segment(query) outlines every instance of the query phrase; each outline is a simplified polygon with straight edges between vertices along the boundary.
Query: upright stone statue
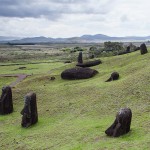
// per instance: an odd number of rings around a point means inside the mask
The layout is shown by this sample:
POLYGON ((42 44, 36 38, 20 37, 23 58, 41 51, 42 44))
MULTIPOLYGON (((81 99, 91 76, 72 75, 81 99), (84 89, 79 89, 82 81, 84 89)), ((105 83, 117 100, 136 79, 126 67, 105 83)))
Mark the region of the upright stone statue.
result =
POLYGON ((105 132, 108 136, 117 137, 118 137, 129 132, 130 130, 131 121, 132 117, 132 113, 130 108, 121 108, 123 109, 119 109, 121 110, 117 113, 116 118, 114 122, 105 132))
POLYGON ((21 112, 22 116, 23 114, 22 118, 22 122, 21 123, 22 127, 25 127, 26 128, 36 123, 37 123, 38 119, 37 107, 36 98, 36 94, 31 92, 32 93, 28 93, 25 97, 24 102, 25 102, 23 110, 21 112))
POLYGON ((147 47, 146 47, 145 43, 144 43, 140 45, 140 49, 141 55, 145 54, 149 51, 147 51, 147 47))
POLYGON ((78 64, 82 64, 83 63, 82 52, 79 52, 78 59, 78 64))
POLYGON ((7 114, 14 112, 13 111, 13 106, 12 95, 12 91, 10 86, 6 86, 2 88, 2 92, 0 100, 0 114, 4 115, 7 114))
POLYGON ((128 53, 130 53, 130 46, 127 46, 126 51, 128 53))

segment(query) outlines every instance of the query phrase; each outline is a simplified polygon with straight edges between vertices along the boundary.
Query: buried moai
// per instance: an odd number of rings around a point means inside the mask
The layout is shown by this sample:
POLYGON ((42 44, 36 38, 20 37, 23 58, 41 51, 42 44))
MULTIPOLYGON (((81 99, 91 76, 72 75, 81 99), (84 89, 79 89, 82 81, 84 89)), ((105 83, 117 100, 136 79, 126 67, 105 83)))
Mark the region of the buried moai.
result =
POLYGON ((116 118, 114 122, 105 132, 108 136, 117 137, 118 137, 129 132, 130 130, 131 121, 132 117, 132 113, 130 108, 121 108, 123 109, 119 109, 121 110, 117 113, 116 118))
POLYGON ((108 80, 104 81, 107 82, 109 82, 114 80, 118 80, 119 78, 119 73, 117 72, 113 72, 108 80))
POLYGON ((6 86, 2 88, 2 94, 0 100, 0 114, 5 115, 5 114, 9 114, 13 112, 13 106, 12 95, 12 91, 10 86, 6 86))
POLYGON ((77 67, 75 68, 67 69, 62 72, 61 74, 61 78, 64 79, 74 80, 79 79, 86 79, 90 78, 94 76, 98 73, 98 71, 90 68, 86 68, 88 67, 84 68, 77 67))
POLYGON ((149 51, 147 51, 147 47, 146 47, 145 43, 144 43, 140 45, 140 49, 141 55, 145 54, 149 51))
POLYGON ((126 53, 130 53, 130 46, 127 46, 126 51, 126 53))
POLYGON ((78 64, 82 64, 83 63, 82 52, 79 52, 78 59, 78 64))
POLYGON ((37 107, 36 98, 36 94, 31 92, 32 93, 28 93, 25 97, 24 102, 25 103, 24 106, 23 110, 21 112, 22 116, 23 114, 22 118, 22 122, 21 123, 22 127, 25 127, 26 128, 36 123, 37 123, 38 119, 37 107))

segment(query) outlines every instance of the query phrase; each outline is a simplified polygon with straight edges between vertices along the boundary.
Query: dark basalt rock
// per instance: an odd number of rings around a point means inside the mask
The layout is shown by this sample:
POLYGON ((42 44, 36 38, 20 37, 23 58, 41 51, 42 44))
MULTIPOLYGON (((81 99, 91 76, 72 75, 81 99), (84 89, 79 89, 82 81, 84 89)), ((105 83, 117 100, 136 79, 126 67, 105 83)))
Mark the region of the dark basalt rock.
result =
POLYGON ((109 82, 114 80, 118 80, 119 78, 119 73, 117 72, 113 72, 108 80, 104 81, 107 82, 109 82))
POLYGON ((82 52, 79 52, 78 59, 78 64, 82 64, 83 63, 82 52))
POLYGON ((26 67, 20 67, 17 69, 26 69, 26 67))
POLYGON ((61 74, 61 78, 64 79, 68 79, 72 80, 79 79, 85 79, 90 78, 97 74, 99 72, 93 69, 87 68, 83 68, 77 67, 75 68, 68 69, 62 72, 61 74))
POLYGON ((96 60, 94 61, 87 62, 80 64, 80 63, 75 66, 84 67, 90 67, 98 65, 102 63, 101 60, 96 60))
POLYGON ((13 106, 12 95, 12 91, 10 86, 6 86, 2 88, 2 94, 0 100, 0 114, 5 115, 3 114, 8 114, 13 112, 13 106))
POLYGON ((50 76, 50 80, 55 80, 56 79, 53 75, 51 78, 50 76))
POLYGON ((24 103, 25 102, 23 110, 21 112, 22 116, 22 120, 21 124, 23 128, 24 127, 26 128, 38 122, 38 116, 37 109, 36 98, 36 94, 34 93, 28 93, 25 97, 24 103))
POLYGON ((149 51, 147 51, 147 47, 146 47, 145 43, 144 43, 140 45, 140 49, 141 55, 145 54, 149 51))
POLYGON ((121 110, 117 113, 116 118, 114 122, 105 132, 108 136, 117 137, 118 137, 129 132, 130 130, 131 121, 132 117, 132 113, 130 108, 121 108, 123 109, 119 109, 121 110))

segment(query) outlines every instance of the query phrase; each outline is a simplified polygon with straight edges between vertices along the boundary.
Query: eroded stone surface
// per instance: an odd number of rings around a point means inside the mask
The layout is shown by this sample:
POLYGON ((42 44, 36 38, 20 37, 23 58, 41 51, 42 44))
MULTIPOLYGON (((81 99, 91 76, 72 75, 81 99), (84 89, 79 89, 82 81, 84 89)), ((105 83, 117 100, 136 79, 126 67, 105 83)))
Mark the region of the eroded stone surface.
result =
POLYGON ((77 79, 85 79, 90 78, 97 74, 99 72, 93 69, 87 68, 83 68, 77 67, 75 68, 68 69, 64 71, 61 73, 61 77, 64 79, 68 79, 72 80, 77 79))

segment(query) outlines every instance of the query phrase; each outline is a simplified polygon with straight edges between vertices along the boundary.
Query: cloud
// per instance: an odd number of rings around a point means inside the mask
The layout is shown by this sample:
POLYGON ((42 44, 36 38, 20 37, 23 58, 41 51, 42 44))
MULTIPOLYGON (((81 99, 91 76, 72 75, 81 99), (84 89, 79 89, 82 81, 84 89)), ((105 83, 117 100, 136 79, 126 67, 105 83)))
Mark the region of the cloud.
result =
POLYGON ((32 18, 36 18, 45 17, 54 20, 61 17, 63 13, 64 14, 103 14, 108 13, 109 9, 110 3, 113 4, 110 0, 104 0, 100 2, 96 0, 86 0, 82 1, 78 0, 44 0, 21 0, 23 1, 17 0, 13 0, 15 1, 9 0, 0 0, 0 16, 7 17, 13 17, 24 18, 28 17, 32 18), (109 6, 108 4, 109 2, 109 6))
POLYGON ((41 36, 62 37, 79 36, 83 34, 96 34, 100 33, 105 34, 112 36, 139 35, 147 35, 150 33, 149 24, 150 24, 149 17, 150 12, 149 5, 150 4, 149 0, 112 0, 78 0, 0 0, 0 35, 23 36, 41 36))

